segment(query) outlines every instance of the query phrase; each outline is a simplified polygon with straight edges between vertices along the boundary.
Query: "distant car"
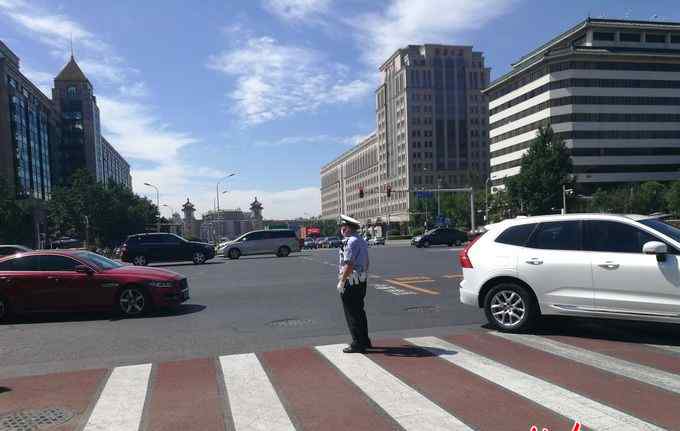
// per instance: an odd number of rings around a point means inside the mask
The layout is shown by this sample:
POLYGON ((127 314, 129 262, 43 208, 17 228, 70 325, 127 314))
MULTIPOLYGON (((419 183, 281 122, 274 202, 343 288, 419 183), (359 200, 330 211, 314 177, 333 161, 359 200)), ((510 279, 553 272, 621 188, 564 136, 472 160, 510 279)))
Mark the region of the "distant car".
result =
POLYGON ((446 246, 460 245, 468 240, 467 234, 454 228, 439 227, 426 232, 423 235, 414 237, 411 242, 412 245, 418 247, 428 247, 432 245, 448 245, 446 246))
POLYGON ((56 249, 68 249, 81 248, 84 246, 84 242, 74 238, 70 238, 64 237, 57 240, 51 242, 51 248, 56 249))
POLYGON ((195 264, 202 264, 215 257, 215 251, 212 245, 206 243, 189 241, 177 235, 169 233, 148 233, 144 234, 130 235, 121 248, 121 260, 124 262, 130 262, 138 266, 144 266, 151 262, 171 262, 192 260, 195 264))
POLYGON ((55 311, 116 310, 126 316, 142 315, 153 307, 175 307, 190 298, 187 280, 184 276, 164 269, 127 266, 91 252, 78 250, 46 250, 9 256, 0 259, 0 312, 0 321, 9 316, 10 312, 19 314, 42 311, 55 311))
POLYGON ((327 244, 328 248, 337 248, 341 247, 342 243, 342 241, 340 238, 336 237, 329 237, 327 240, 327 244))
POLYGON ((329 239, 328 237, 320 237, 316 239, 316 248, 327 248, 329 239))
POLYGON ((380 236, 378 237, 374 237, 368 240, 369 245, 385 245, 385 238, 380 236))
POLYGON ((316 242, 314 238, 313 237, 309 237, 304 239, 303 247, 307 249, 311 249, 316 248, 316 242))
POLYGON ((300 252, 300 244, 295 231, 287 229, 272 229, 270 230, 262 230, 249 232, 226 244, 218 250, 218 254, 231 259, 237 259, 244 255, 274 254, 279 257, 286 257, 292 252, 300 252))
POLYGON ((0 245, 0 257, 2 257, 12 255, 19 253, 29 252, 32 251, 30 248, 20 245, 0 245))

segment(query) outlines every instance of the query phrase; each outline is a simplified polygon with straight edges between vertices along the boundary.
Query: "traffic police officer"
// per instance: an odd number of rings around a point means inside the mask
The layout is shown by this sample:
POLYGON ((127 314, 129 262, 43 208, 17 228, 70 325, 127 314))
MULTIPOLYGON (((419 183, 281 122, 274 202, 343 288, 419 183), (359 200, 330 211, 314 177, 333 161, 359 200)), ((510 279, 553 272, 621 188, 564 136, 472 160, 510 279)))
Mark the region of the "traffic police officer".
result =
POLYGON ((365 240, 358 235, 357 231, 360 227, 360 222, 352 217, 341 215, 339 221, 343 240, 339 255, 339 279, 337 288, 340 293, 347 322, 352 339, 352 343, 342 351, 346 353, 363 353, 367 348, 371 348, 371 342, 368 336, 367 320, 364 308, 364 300, 366 293, 369 264, 368 245, 365 240))

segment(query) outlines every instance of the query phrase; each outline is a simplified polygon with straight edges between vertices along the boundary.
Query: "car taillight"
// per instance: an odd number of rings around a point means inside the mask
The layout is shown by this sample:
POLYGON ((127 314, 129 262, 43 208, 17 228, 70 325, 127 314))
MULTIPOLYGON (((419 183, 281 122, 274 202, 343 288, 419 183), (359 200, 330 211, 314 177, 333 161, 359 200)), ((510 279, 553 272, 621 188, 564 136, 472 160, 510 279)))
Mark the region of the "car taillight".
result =
POLYGON ((482 235, 480 234, 472 239, 459 253, 459 261, 461 268, 466 268, 470 269, 474 267, 473 266, 468 254, 469 250, 482 235))

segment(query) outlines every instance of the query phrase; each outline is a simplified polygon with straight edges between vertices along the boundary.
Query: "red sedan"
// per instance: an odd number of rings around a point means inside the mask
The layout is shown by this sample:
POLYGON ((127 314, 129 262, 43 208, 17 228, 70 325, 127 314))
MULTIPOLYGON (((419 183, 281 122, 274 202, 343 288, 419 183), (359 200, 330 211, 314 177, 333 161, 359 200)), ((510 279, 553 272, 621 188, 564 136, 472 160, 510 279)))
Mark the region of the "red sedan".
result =
POLYGON ((0 320, 7 317, 10 312, 21 313, 44 311, 116 310, 127 316, 141 315, 153 307, 166 307, 179 305, 190 297, 186 278, 174 272, 157 268, 127 266, 88 251, 67 251, 47 250, 23 253, 0 259, 0 320))

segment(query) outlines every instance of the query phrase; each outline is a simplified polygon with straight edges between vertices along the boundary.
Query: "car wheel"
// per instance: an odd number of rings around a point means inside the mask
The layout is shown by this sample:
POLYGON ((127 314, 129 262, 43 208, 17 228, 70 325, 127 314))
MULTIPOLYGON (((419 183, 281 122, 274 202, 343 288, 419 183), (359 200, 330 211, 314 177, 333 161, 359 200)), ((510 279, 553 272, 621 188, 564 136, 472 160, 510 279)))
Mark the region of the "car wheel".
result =
POLYGON ((202 252, 194 252, 192 258, 193 263, 199 265, 197 264, 202 264, 206 262, 205 254, 202 252))
POLYGON ((139 256, 135 256, 132 261, 135 266, 145 266, 149 263, 148 262, 147 258, 143 255, 137 255, 139 256))
POLYGON ((121 314, 125 316, 135 316, 144 314, 150 307, 149 299, 143 290, 137 287, 125 287, 120 292, 118 296, 118 307, 121 314))
POLYGON ((426 248, 430 247, 430 242, 426 240, 422 242, 422 247, 426 248))
POLYGON ((1 296, 0 297, 0 322, 6 321, 9 316, 10 312, 10 308, 9 303, 5 297, 1 296))
POLYGON ((239 259, 239 258, 241 255, 241 253, 239 249, 235 248, 233 249, 231 249, 228 254, 229 259, 236 260, 234 259, 239 259))
POLYGON ((490 324, 500 331, 509 332, 518 332, 529 328, 538 314, 538 308, 533 299, 533 298, 523 286, 513 283, 502 283, 491 289, 487 294, 484 303, 485 314, 490 324))
POLYGON ((290 250, 288 247, 284 246, 283 246, 278 249, 277 254, 278 257, 286 257, 290 254, 290 250))

